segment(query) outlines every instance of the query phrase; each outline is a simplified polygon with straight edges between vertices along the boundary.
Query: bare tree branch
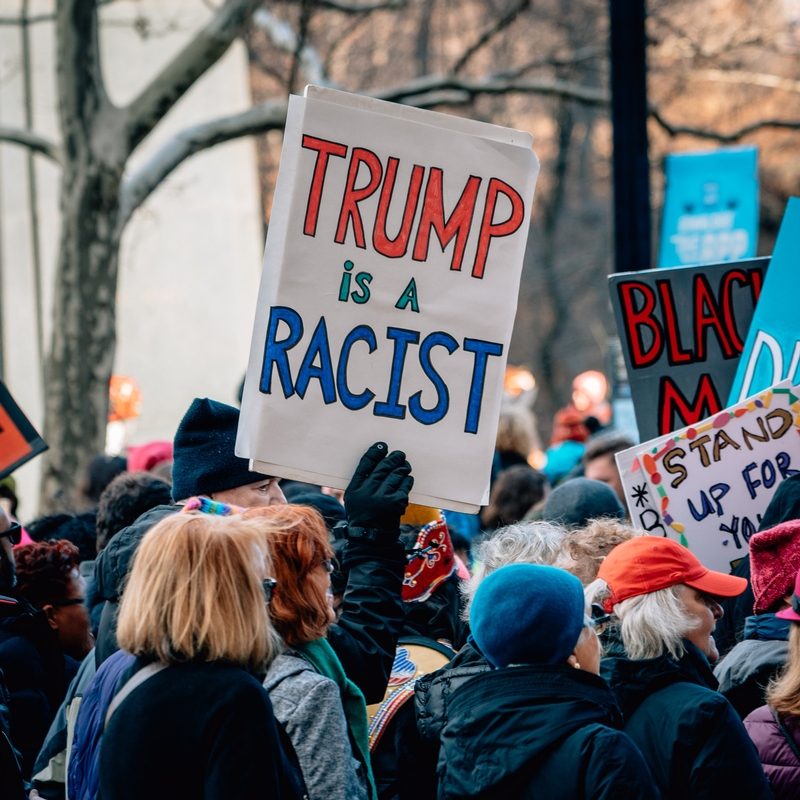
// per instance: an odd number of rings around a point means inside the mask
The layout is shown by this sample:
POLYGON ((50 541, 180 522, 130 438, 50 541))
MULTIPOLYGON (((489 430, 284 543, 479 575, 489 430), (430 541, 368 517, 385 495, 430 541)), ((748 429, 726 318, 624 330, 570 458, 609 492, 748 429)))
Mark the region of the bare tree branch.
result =
POLYGON ((397 10, 406 8, 408 4, 408 0, 384 0, 377 2, 363 2, 344 0, 321 0, 318 4, 319 7, 351 14, 357 14, 366 13, 383 10, 397 10))
POLYGON ((690 73, 693 79, 727 83, 744 84, 777 89, 790 92, 800 92, 800 81, 771 74, 749 72, 740 70, 730 70, 708 69, 690 73))
POLYGON ((133 174, 123 178, 119 191, 120 211, 120 227, 124 226, 132 214, 162 181, 189 156, 218 144, 248 135, 261 134, 273 129, 283 129, 286 119, 288 104, 287 100, 277 100, 263 103, 237 114, 192 126, 171 138, 141 167, 133 174))
POLYGON ((478 95, 487 94, 528 93, 558 96, 573 99, 589 105, 608 105, 611 97, 606 89, 585 86, 574 82, 545 78, 525 78, 511 79, 498 76, 480 79, 462 78, 451 75, 427 75, 408 82, 400 86, 374 90, 364 94, 380 99, 422 107, 445 104, 450 105, 462 103, 478 95), (446 91, 452 94, 452 99, 435 103, 423 97, 446 91))
POLYGON ((651 105, 650 114, 653 118, 670 136, 687 135, 714 140, 723 143, 733 143, 747 135, 763 128, 773 127, 794 130, 800 130, 800 121, 780 120, 761 120, 744 126, 735 131, 726 134, 707 129, 672 124, 665 120, 657 107, 651 105))
POLYGON ((194 83, 200 77, 222 57, 237 36, 241 34, 261 0, 227 0, 211 19, 175 57, 127 107, 127 147, 132 151, 194 83))
POLYGON ((530 0, 521 0, 517 4, 484 31, 473 44, 468 47, 451 69, 451 74, 456 75, 463 69, 474 54, 478 51, 497 34, 513 22, 519 14, 530 6, 530 0))
POLYGON ((60 148, 57 144, 26 129, 0 126, 0 141, 3 141, 20 145, 34 152, 42 154, 58 164, 62 164, 62 153, 60 148))
POLYGON ((511 79, 520 77, 530 70, 543 67, 551 67, 572 66, 605 54, 607 50, 607 44, 584 47, 574 51, 570 56, 558 56, 554 55, 543 58, 537 58, 517 68, 499 74, 496 76, 511 79))

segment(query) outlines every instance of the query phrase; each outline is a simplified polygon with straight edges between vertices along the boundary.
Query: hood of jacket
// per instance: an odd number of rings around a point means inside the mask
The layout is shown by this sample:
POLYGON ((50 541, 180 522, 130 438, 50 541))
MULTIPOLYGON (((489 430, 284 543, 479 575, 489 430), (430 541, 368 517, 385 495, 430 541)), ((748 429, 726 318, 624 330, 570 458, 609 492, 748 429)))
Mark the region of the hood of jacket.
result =
POLYGON ((678 662, 665 655, 650 659, 633 660, 622 657, 603 659, 601 663, 601 674, 611 687, 624 717, 627 721, 647 698, 668 686, 683 682, 694 683, 714 690, 718 689, 718 683, 704 654, 692 643, 684 640, 685 654, 678 662))
POLYGON ((528 665, 488 671, 474 677, 458 689, 450 701, 449 718, 442 732, 439 760, 440 790, 446 797, 477 796, 500 789, 496 787, 536 760, 542 760, 570 736, 588 725, 599 724, 618 729, 622 727, 622 718, 612 693, 603 679, 587 672, 560 665, 528 665))
POLYGON ((105 600, 114 601, 118 599, 125 579, 130 569, 133 556, 141 540, 148 531, 163 518, 180 511, 181 505, 160 505, 141 515, 134 523, 115 534, 98 556, 95 563, 95 582, 97 595, 105 600))

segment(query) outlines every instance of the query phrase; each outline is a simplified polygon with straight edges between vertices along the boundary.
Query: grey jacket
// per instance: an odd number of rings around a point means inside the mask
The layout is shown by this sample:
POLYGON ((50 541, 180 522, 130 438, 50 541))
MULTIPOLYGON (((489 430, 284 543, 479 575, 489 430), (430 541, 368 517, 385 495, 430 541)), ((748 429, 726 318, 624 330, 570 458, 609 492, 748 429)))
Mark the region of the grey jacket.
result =
POLYGON ((273 661, 264 683, 272 703, 275 716, 284 727, 295 749, 307 788, 309 800, 367 800, 368 792, 360 763, 353 757, 339 689, 333 681, 317 673, 310 664, 299 655, 286 652, 273 661))

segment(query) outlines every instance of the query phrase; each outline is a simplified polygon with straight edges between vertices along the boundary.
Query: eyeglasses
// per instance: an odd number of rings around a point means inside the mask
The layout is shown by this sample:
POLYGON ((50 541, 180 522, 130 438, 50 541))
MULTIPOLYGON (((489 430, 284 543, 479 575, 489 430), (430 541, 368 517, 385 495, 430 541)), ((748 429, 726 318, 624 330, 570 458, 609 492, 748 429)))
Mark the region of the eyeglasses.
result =
POLYGON ((322 561, 321 564, 325 569, 328 574, 332 574, 335 570, 335 566, 333 560, 329 558, 322 561))
POLYGON ((266 598, 266 603, 270 604, 274 596, 276 590, 277 584, 277 580, 273 578, 267 578, 262 581, 263 588, 266 598))
POLYGON ((584 614, 584 627, 591 627, 601 634, 611 618, 611 614, 607 612, 601 604, 595 603, 590 606, 590 615, 584 614))
POLYGON ((0 532, 0 538, 8 538, 12 545, 17 545, 21 542, 22 527, 18 522, 14 522, 4 531, 0 532))

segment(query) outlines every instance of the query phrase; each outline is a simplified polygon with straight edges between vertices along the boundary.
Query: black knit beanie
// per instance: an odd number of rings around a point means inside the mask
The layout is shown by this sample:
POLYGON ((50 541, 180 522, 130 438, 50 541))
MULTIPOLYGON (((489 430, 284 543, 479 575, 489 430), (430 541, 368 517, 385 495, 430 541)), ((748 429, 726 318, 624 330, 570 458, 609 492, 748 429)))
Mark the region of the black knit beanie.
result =
POLYGON ((604 518, 615 518, 621 520, 625 519, 625 511, 616 494, 608 485, 599 481, 579 477, 567 481, 554 489, 550 494, 543 509, 542 516, 544 520, 556 522, 571 528, 584 527, 590 519, 604 518))
POLYGON ((196 398, 182 420, 174 438, 174 461, 172 469, 172 496, 175 501, 184 500, 197 495, 206 495, 250 484, 269 477, 249 470, 248 460, 235 456, 235 444, 240 411, 231 406, 205 398, 196 398))

